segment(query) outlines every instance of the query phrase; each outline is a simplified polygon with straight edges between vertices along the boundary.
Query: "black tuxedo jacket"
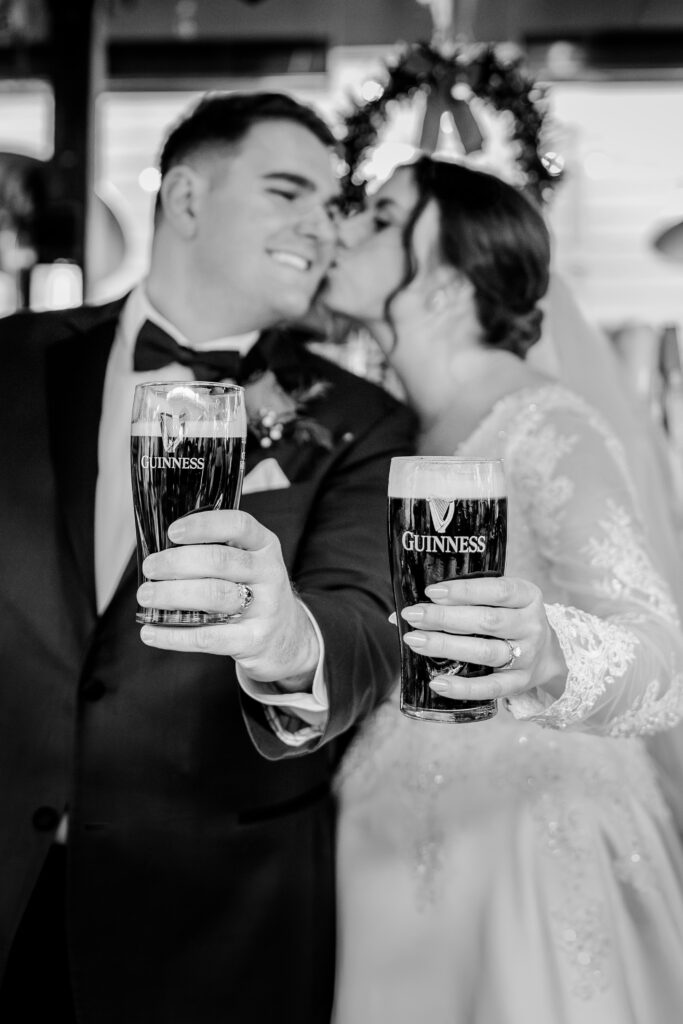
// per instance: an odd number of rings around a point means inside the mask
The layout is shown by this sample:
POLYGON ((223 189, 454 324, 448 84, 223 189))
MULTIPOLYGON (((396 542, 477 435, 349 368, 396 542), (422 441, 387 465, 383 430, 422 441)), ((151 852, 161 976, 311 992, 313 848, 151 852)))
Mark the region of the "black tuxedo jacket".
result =
POLYGON ((267 450, 248 444, 247 472, 263 457, 277 456, 291 487, 244 496, 242 507, 278 535, 294 585, 314 614, 324 635, 331 710, 326 734, 303 750, 282 744, 267 725, 261 706, 241 695, 231 659, 153 650, 142 644, 134 619, 137 572, 132 560, 109 606, 100 617, 96 613, 93 558, 94 502, 98 436, 104 375, 121 303, 103 307, 7 317, 0 321, 0 363, 3 383, 0 412, 0 956, 4 959, 61 815, 68 808, 68 934, 76 1001, 85 1024, 254 1024, 278 1020, 325 1024, 331 991, 333 917, 332 807, 329 786, 342 736, 389 691, 397 673, 398 645, 387 620, 391 602, 384 528, 388 459, 410 451, 414 424, 406 410, 385 393, 311 353, 292 335, 262 337, 259 350, 286 388, 321 379, 330 383, 328 394, 307 409, 335 438, 332 450, 286 440, 267 450))

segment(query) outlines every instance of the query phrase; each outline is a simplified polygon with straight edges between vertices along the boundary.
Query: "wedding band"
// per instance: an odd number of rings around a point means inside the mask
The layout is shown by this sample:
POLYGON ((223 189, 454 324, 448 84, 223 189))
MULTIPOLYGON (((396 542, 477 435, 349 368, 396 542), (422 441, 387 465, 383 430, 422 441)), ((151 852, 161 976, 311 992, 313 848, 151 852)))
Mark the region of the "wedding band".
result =
POLYGON ((246 611, 252 604, 254 597, 252 589, 246 584, 241 583, 238 585, 238 589, 240 596, 240 612, 246 611))
POLYGON ((508 669, 516 659, 520 657, 522 653, 521 647, 518 645, 513 645, 512 642, 507 639, 503 638, 503 642, 505 642, 509 648, 510 654, 509 658, 503 665, 498 668, 501 670, 508 669))

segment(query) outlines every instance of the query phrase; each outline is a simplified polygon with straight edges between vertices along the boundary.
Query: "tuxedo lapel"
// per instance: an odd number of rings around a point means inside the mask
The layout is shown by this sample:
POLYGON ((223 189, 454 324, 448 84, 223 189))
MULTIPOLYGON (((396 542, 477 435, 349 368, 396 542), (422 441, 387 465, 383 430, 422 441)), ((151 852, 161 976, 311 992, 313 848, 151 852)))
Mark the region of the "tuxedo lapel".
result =
POLYGON ((57 490, 64 519, 67 542, 78 569, 78 574, 92 608, 96 605, 94 570, 94 511, 98 464, 98 437, 105 372, 116 325, 115 319, 98 325, 86 333, 74 336, 54 345, 49 355, 48 400, 53 461, 57 483, 57 490))

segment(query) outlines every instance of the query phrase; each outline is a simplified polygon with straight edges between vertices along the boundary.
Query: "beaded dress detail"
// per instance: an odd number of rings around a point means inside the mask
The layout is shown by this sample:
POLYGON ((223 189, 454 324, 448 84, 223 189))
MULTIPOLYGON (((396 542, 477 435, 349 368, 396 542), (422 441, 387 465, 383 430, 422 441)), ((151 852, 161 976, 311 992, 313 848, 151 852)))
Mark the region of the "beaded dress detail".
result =
POLYGON ((349 748, 338 776, 340 946, 334 1024, 405 1024, 421 1018, 435 1024, 626 1024, 677 1020, 683 1003, 683 853, 641 737, 674 724, 683 718, 683 639, 672 597, 650 561, 622 448, 598 415, 574 394, 555 384, 517 392, 501 400, 457 453, 504 458, 509 498, 507 574, 529 578, 543 590, 548 616, 569 666, 565 691, 558 701, 539 691, 513 697, 491 721, 461 726, 416 722, 400 715, 397 696, 373 713, 349 748))

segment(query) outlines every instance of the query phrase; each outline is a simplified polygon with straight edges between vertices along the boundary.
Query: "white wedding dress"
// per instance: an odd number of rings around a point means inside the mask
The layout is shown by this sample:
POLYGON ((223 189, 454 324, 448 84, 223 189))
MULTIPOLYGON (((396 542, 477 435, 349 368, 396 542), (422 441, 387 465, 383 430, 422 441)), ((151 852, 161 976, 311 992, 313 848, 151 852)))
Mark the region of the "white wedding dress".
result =
POLYGON ((339 816, 338 859, 339 939, 334 1024, 675 1024, 683 1018, 683 851, 641 737, 679 721, 683 714, 683 642, 673 600, 646 553, 622 448, 597 414, 576 395, 555 384, 518 392, 500 401, 458 452, 504 458, 509 492, 508 574, 529 578, 540 586, 570 669, 565 693, 554 704, 539 693, 520 695, 488 722, 455 726, 418 722, 400 715, 396 696, 375 712, 350 746, 338 776, 339 816))

